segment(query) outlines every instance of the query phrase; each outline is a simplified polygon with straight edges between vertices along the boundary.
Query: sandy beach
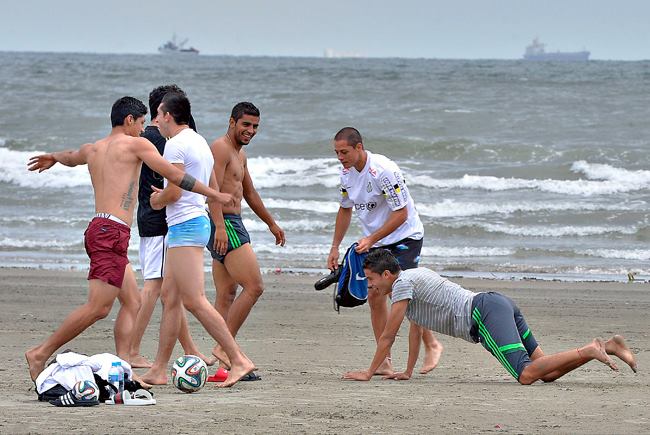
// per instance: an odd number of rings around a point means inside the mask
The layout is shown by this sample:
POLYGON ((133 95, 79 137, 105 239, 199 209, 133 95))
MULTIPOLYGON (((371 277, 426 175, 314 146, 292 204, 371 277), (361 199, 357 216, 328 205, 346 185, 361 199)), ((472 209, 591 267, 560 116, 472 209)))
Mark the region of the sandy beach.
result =
MULTIPOLYGON (((367 368, 374 348, 367 306, 343 310, 338 315, 332 308, 331 291, 315 292, 312 285, 318 276, 280 273, 265 276, 266 291, 237 338, 243 349, 257 365, 263 381, 240 383, 230 389, 218 389, 210 384, 196 394, 184 394, 169 386, 153 388, 158 405, 150 407, 113 407, 104 405, 88 408, 65 409, 38 402, 23 356, 24 351, 42 340, 56 328, 67 313, 86 299, 87 287, 84 273, 27 269, 0 269, 0 300, 2 304, 0 354, 5 363, 1 366, 0 433, 377 433, 507 432, 512 433, 650 433, 650 379, 646 368, 650 366, 650 350, 647 314, 650 310, 650 283, 573 283, 533 280, 514 281, 454 279, 474 291, 498 290, 516 300, 546 354, 577 347, 597 336, 624 335, 638 359, 639 373, 635 374, 623 363, 619 361, 620 373, 593 361, 554 383, 522 387, 480 346, 449 337, 439 337, 446 349, 439 367, 428 375, 415 375, 409 382, 382 381, 379 377, 365 383, 340 380, 343 371, 367 368)), ((112 329, 118 303, 110 315, 66 346, 81 353, 114 352, 112 329)), ((143 353, 151 358, 155 355, 160 314, 159 306, 143 341, 143 353)), ((405 324, 395 345, 393 359, 397 370, 406 364, 407 330, 405 324)), ((193 317, 190 323, 195 340, 206 353, 214 343, 193 317)), ((206 274, 208 299, 214 300, 215 292, 206 274)), ((183 354, 178 346, 174 355, 183 354)))

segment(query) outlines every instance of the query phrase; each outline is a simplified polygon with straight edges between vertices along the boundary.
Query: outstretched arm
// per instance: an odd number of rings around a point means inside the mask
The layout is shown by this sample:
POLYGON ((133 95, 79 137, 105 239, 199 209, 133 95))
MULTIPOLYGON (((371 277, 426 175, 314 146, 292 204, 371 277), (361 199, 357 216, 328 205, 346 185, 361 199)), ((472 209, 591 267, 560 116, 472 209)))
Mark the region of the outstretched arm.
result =
POLYGON ((153 170, 169 180, 168 181, 180 187, 185 190, 201 194, 208 198, 208 202, 215 201, 225 204, 231 204, 233 200, 231 195, 218 192, 202 183, 189 174, 185 173, 168 162, 161 156, 153 144, 144 138, 137 138, 134 148, 135 154, 153 170))
POLYGON ((378 341, 376 351, 373 359, 367 371, 348 372, 343 375, 343 379, 350 380, 368 381, 384 361, 391 349, 398 331, 405 316, 409 300, 405 299, 392 304, 384 331, 378 341))
POLYGON ((38 170, 39 173, 44 171, 52 167, 58 162, 68 167, 72 167, 88 163, 87 162, 87 153, 92 144, 86 144, 81 146, 79 150, 69 150, 58 152, 39 155, 30 158, 28 162, 28 170, 33 171, 38 170))
POLYGON ((243 196, 249 206, 260 219, 266 223, 276 240, 276 245, 284 246, 286 241, 284 232, 277 224, 270 213, 266 208, 260 196, 255 188, 249 173, 247 165, 245 165, 245 169, 244 178, 242 183, 243 189, 243 196))

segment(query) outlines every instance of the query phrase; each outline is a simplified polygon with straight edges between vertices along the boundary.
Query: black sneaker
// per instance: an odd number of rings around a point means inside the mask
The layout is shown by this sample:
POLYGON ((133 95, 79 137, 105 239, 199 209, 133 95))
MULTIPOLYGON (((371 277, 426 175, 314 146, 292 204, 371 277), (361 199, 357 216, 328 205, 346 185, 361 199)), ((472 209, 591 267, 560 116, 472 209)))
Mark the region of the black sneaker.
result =
POLYGON ((51 404, 60 407, 82 407, 99 405, 100 401, 96 398, 89 400, 81 400, 76 398, 72 391, 70 391, 56 399, 49 402, 51 404))
POLYGON ((328 275, 318 280, 314 285, 315 290, 319 291, 324 289, 334 283, 338 281, 341 269, 340 265, 339 267, 333 271, 328 275))
POLYGON ((50 404, 60 407, 77 407, 94 406, 99 404, 99 390, 95 382, 83 380, 76 383, 71 390, 64 394, 53 400, 49 401, 50 404))

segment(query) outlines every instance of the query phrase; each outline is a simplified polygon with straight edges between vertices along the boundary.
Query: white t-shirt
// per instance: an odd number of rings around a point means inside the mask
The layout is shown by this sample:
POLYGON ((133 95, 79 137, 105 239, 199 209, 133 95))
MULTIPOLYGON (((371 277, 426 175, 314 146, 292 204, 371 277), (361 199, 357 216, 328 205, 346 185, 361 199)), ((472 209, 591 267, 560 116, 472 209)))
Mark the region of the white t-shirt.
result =
POLYGON ((359 173, 353 166, 349 169, 342 168, 341 175, 341 194, 340 205, 344 208, 354 208, 361 223, 364 236, 372 234, 385 224, 391 212, 407 207, 408 215, 407 220, 393 232, 377 242, 374 246, 386 246, 406 238, 411 238, 417 240, 422 239, 424 229, 399 167, 392 161, 384 156, 367 151, 367 161, 365 166, 359 173))
MULTIPOLYGON (((173 164, 183 164, 185 172, 193 176, 196 180, 208 185, 213 168, 214 160, 209 146, 204 138, 190 128, 186 128, 172 138, 167 141, 163 156, 166 160, 173 164)), ((176 225, 202 215, 207 216, 205 208, 206 196, 184 190, 179 200, 166 206, 166 218, 168 226, 176 225)), ((164 184, 166 187, 169 181, 165 179, 164 184)))

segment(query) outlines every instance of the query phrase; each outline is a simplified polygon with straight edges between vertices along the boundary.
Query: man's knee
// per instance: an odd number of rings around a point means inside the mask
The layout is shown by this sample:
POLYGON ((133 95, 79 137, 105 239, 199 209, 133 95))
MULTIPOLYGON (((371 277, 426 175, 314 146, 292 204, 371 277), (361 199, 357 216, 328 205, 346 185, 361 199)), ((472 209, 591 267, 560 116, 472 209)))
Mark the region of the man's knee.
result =
POLYGON ((255 300, 259 299, 263 293, 264 291, 264 286, 262 282, 256 282, 243 287, 243 291, 247 293, 249 296, 255 300))
POLYGON ((525 385, 530 385, 539 379, 538 377, 532 375, 528 369, 528 365, 522 372, 519 376, 518 381, 520 384, 525 385))
POLYGON ((106 318, 110 313, 112 309, 112 303, 103 303, 101 304, 90 305, 90 310, 94 321, 97 321, 106 318))

